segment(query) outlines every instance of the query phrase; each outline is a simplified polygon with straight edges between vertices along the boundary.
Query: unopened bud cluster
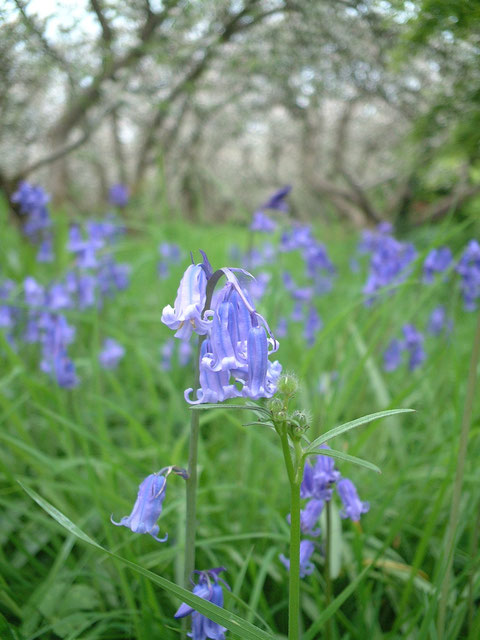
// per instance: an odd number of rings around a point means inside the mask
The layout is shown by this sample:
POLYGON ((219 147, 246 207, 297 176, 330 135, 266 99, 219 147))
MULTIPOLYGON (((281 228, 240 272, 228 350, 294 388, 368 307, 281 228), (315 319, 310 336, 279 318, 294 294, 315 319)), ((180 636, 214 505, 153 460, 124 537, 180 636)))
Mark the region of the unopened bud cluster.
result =
POLYGON ((305 412, 298 410, 291 412, 288 409, 289 402, 295 395, 298 389, 299 383, 295 375, 287 373, 279 378, 276 396, 269 401, 268 407, 272 415, 272 420, 278 429, 286 427, 289 434, 293 439, 299 439, 309 427, 309 421, 305 412))

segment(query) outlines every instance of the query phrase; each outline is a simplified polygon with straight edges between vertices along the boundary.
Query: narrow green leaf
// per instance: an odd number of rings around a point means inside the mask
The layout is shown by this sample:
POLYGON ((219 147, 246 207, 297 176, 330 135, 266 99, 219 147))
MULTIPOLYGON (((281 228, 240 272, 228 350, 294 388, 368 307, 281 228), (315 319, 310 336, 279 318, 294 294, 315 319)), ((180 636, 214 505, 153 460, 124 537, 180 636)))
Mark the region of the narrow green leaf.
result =
POLYGON ((16 636, 13 633, 9 624, 3 615, 0 612, 0 637, 3 640, 16 640, 16 636))
POLYGON ((232 632, 241 636, 243 640, 274 640, 274 636, 262 630, 238 616, 203 599, 170 581, 103 547, 91 538, 64 515, 33 490, 17 480, 24 491, 43 509, 63 527, 78 538, 116 559, 161 587, 192 607, 197 611, 217 623, 224 626, 232 632))
POLYGON ((380 468, 374 464, 370 462, 354 456, 345 453, 340 451, 329 449, 321 449, 317 451, 313 451, 309 449, 304 453, 304 457, 310 455, 319 454, 324 455, 344 461, 349 462, 376 472, 377 473, 381 473, 380 468))
POLYGON ((370 422, 386 417, 402 413, 414 412, 414 409, 395 409, 393 410, 388 410, 370 414, 349 422, 343 424, 333 428, 312 441, 306 451, 309 452, 316 449, 321 445, 325 443, 329 440, 348 431, 370 422))

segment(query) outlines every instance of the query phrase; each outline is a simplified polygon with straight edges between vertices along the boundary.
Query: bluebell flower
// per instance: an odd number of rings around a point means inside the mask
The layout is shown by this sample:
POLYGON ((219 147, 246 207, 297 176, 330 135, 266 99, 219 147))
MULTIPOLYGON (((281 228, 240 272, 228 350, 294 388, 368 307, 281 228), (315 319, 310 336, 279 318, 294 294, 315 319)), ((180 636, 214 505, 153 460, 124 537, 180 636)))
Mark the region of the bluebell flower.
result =
POLYGON ((129 196, 129 189, 127 185, 121 183, 113 184, 109 191, 109 203, 120 208, 124 208, 128 204, 129 196))
POLYGON ((465 248, 459 261, 455 269, 461 278, 460 287, 463 295, 465 311, 475 311, 477 307, 477 300, 480 296, 480 244, 475 240, 471 240, 465 248))
POLYGON ((55 379, 60 387, 70 389, 75 387, 79 382, 77 378, 73 361, 69 358, 64 345, 59 345, 53 352, 45 351, 42 359, 40 365, 41 370, 48 374, 55 379))
MULTIPOLYGON (((315 528, 324 507, 324 501, 319 499, 312 498, 307 503, 304 509, 300 511, 301 530, 303 534, 318 537, 321 532, 320 528, 315 528)), ((290 513, 287 517, 287 521, 291 524, 291 516, 290 513)))
POLYGON ((132 511, 130 515, 122 518, 120 522, 115 522, 112 515, 111 522, 117 526, 124 526, 131 529, 132 532, 150 535, 159 542, 164 542, 169 538, 167 533, 164 538, 158 538, 159 528, 157 521, 161 514, 166 490, 166 476, 161 474, 166 470, 162 470, 162 472, 151 474, 144 479, 139 487, 137 498, 132 511))
POLYGON ((169 338, 171 339, 166 340, 160 349, 161 358, 161 368, 165 371, 170 371, 172 368, 172 358, 174 353, 175 345, 173 338, 169 338))
POLYGON ((230 380, 230 370, 220 370, 217 372, 212 369, 213 362, 211 351, 211 346, 208 339, 202 342, 200 353, 199 380, 200 387, 196 392, 197 400, 191 400, 190 395, 193 390, 192 388, 186 389, 184 393, 185 400, 190 404, 211 403, 218 403, 241 395, 239 390, 230 380))
POLYGON ((427 256, 424 262, 423 268, 424 274, 424 283, 432 283, 434 279, 435 274, 443 272, 448 268, 452 260, 452 254, 451 249, 445 246, 436 249, 432 249, 427 256))
POLYGON ((409 361, 409 368, 411 372, 420 366, 426 358, 426 354, 423 347, 424 339, 423 335, 411 324, 403 325, 404 342, 405 348, 409 353, 410 356, 409 361))
POLYGON ((363 291, 366 296, 366 304, 371 304, 377 296, 379 291, 388 286, 399 284, 404 281, 410 272, 411 264, 416 256, 416 250, 412 244, 402 243, 398 241, 390 235, 382 235, 371 257, 369 274, 365 285, 363 291))
POLYGON ((53 239, 51 233, 45 233, 42 237, 36 258, 38 262, 52 262, 54 258, 53 247, 53 239))
MULTIPOLYGON (((309 540, 302 540, 300 543, 300 577, 302 578, 313 573, 315 566, 309 561, 314 551, 315 547, 313 542, 309 540)), ((284 565, 289 572, 290 569, 290 559, 286 558, 283 553, 278 556, 280 560, 284 565)))
MULTIPOLYGON (((335 468, 335 463, 333 458, 319 453, 316 457, 315 463, 312 467, 308 461, 305 464, 303 479, 301 485, 300 492, 301 498, 313 498, 326 501, 330 500, 332 495, 332 487, 340 478, 340 473, 335 468)), ((325 449, 329 449, 328 445, 324 444, 319 448, 325 449)))
POLYGON ((45 288, 36 281, 33 277, 30 276, 24 279, 24 293, 25 303, 31 307, 35 308, 40 307, 45 305, 46 299, 45 288))
POLYGON ((262 211, 256 211, 253 216, 252 221, 250 225, 250 230, 260 232, 270 233, 275 231, 277 227, 277 223, 275 222, 268 216, 262 211))
POLYGON ((453 328, 453 323, 452 319, 447 317, 447 313, 444 306, 440 305, 434 309, 430 315, 427 329, 430 334, 437 336, 441 334, 441 333, 445 331, 449 334, 453 328))
MULTIPOLYGON (((183 602, 173 617, 177 619, 192 615, 192 631, 187 635, 194 640, 224 640, 227 629, 219 624, 212 621, 205 616, 183 602)), ((229 588, 226 582, 219 578, 219 574, 227 569, 223 567, 213 569, 204 571, 195 571, 198 576, 198 581, 194 586, 193 593, 201 598, 206 600, 222 608, 224 602, 222 584, 229 588)))
POLYGON ((395 370, 401 365, 403 351, 405 347, 403 342, 395 338, 390 341, 390 342, 383 354, 384 370, 390 372, 395 370))
POLYGON ((323 326, 323 323, 320 316, 314 306, 310 306, 306 317, 304 329, 304 336, 306 341, 309 346, 312 346, 315 342, 316 338, 316 334, 320 331, 323 326))
POLYGON ((124 347, 112 338, 105 339, 103 344, 103 348, 99 356, 99 360, 102 367, 106 369, 112 369, 116 368, 119 362, 123 357, 125 353, 124 347))
POLYGON ((355 522, 359 521, 361 515, 369 511, 370 506, 368 502, 361 501, 358 496, 358 493, 352 481, 346 478, 343 478, 337 482, 336 487, 344 508, 340 511, 340 516, 343 518, 349 518, 355 522))
POLYGON ((169 304, 163 309, 161 321, 171 329, 176 331, 175 336, 183 340, 189 339, 193 331, 199 335, 205 335, 209 328, 210 322, 201 318, 206 300, 206 290, 207 278, 204 266, 203 264, 192 265, 188 267, 183 276, 179 286, 173 309, 169 304))
POLYGON ((383 241, 383 237, 391 235, 394 227, 388 222, 380 222, 375 230, 365 229, 362 233, 362 238, 357 248, 359 253, 371 253, 377 250, 383 241))

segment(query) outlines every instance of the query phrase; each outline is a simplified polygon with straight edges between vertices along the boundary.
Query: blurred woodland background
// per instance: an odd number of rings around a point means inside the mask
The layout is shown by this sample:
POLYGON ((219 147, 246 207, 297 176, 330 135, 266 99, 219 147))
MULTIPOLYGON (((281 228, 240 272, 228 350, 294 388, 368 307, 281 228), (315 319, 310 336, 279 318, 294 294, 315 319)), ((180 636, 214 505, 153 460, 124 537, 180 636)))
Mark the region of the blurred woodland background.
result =
POLYGON ((459 218, 475 215, 475 197, 480 197, 480 2, 474 0, 213 0, 1 0, 0 9, 0 188, 8 200, 22 179, 42 184, 53 196, 54 205, 89 212, 104 199, 111 183, 127 183, 135 197, 153 202, 162 194, 189 218, 216 221, 241 217, 239 205, 251 211, 270 189, 286 183, 295 184, 293 203, 296 217, 308 219, 342 219, 358 227, 388 219, 402 227, 440 220, 449 214, 459 218))

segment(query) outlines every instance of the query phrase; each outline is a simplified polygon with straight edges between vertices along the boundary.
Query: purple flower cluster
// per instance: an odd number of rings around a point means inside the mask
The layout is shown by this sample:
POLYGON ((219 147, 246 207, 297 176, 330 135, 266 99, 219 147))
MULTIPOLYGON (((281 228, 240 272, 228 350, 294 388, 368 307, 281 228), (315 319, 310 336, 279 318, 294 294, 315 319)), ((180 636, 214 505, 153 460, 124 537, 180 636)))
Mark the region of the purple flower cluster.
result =
POLYGON ((459 261, 455 268, 461 279, 460 286, 464 300, 464 308, 468 311, 475 311, 477 307, 477 300, 480 296, 480 243, 476 240, 471 240, 465 248, 459 261))
MULTIPOLYGON (((333 458, 319 453, 313 466, 307 461, 300 490, 300 497, 308 501, 300 513, 301 534, 313 537, 320 537, 321 531, 317 525, 325 504, 331 500, 333 495, 333 489, 336 488, 343 507, 339 514, 343 518, 349 518, 355 522, 359 521, 361 515, 369 511, 369 503, 360 500, 356 489, 352 481, 347 478, 342 478, 340 472, 336 469, 333 458)), ((311 540, 303 539, 300 545, 300 578, 312 573, 314 569, 310 559, 315 549, 315 545, 311 540)), ((288 571, 291 563, 282 553, 279 558, 288 571)), ((322 449, 329 449, 328 445, 321 445, 322 449)), ((286 518, 290 523, 290 515, 286 518)))
POLYGON ((453 320, 447 316, 446 310, 444 306, 440 305, 434 309, 430 315, 427 329, 429 333, 435 336, 438 336, 445 332, 448 334, 453 330, 453 320))
POLYGON ((363 292, 366 296, 366 305, 372 304, 378 296, 380 291, 386 287, 397 285, 404 281, 410 272, 410 268, 417 255, 416 248, 412 244, 399 242, 391 234, 391 225, 383 223, 376 232, 368 231, 364 232, 363 240, 358 250, 362 252, 371 254, 368 277, 363 292))
POLYGON ((213 273, 205 255, 202 263, 188 266, 181 281, 173 308, 169 305, 164 308, 161 321, 176 332, 174 336, 186 341, 194 333, 204 337, 201 346, 199 364, 199 375, 200 387, 196 392, 196 400, 190 400, 191 388, 185 391, 185 400, 191 404, 216 403, 233 397, 270 398, 275 392, 282 366, 276 361, 272 363, 268 356, 278 349, 278 343, 273 337, 265 320, 256 310, 246 290, 240 283, 233 271, 227 268, 221 270, 227 279, 225 285, 214 295, 209 309, 205 309, 207 298, 207 283, 213 273))
MULTIPOLYGON (((62 388, 74 388, 79 382, 73 362, 69 356, 68 350, 75 337, 75 329, 67 321, 65 311, 101 307, 105 299, 128 286, 129 266, 115 262, 110 250, 116 239, 123 231, 111 217, 101 222, 91 221, 87 222, 83 231, 78 224, 70 227, 67 248, 74 256, 74 267, 65 274, 64 278, 53 281, 46 285, 41 284, 32 276, 26 277, 22 285, 7 280, 0 284, 0 327, 6 330, 7 338, 12 345, 23 343, 39 345, 41 350, 40 369, 47 374, 62 388)), ((30 210, 27 224, 35 222, 34 228, 38 231, 44 228, 43 224, 48 197, 41 188, 22 183, 15 197, 24 211, 30 210)), ((124 353, 124 348, 112 339, 107 338, 99 357, 101 365, 106 368, 114 368, 124 353)))
POLYGON ((395 370, 400 366, 404 353, 407 353, 409 357, 408 366, 410 371, 416 370, 424 361, 426 357, 424 347, 424 337, 422 333, 416 329, 414 325, 410 324, 405 324, 402 329, 403 333, 403 339, 399 339, 395 338, 391 340, 383 355, 384 363, 384 369, 389 372, 395 370))
MULTIPOLYGON (((192 631, 187 635, 194 640, 224 640, 227 629, 219 624, 212 621, 205 616, 199 613, 193 608, 183 602, 173 617, 177 619, 192 615, 192 631)), ((222 584, 229 589, 228 585, 223 579, 219 578, 219 574, 227 569, 223 567, 216 568, 204 571, 194 571, 198 576, 198 580, 193 589, 193 593, 201 598, 218 606, 223 608, 223 593, 222 584)))
MULTIPOLYGON (((172 371, 172 362, 176 347, 176 343, 173 338, 169 338, 162 346, 160 350, 161 356, 161 367, 163 371, 172 371)), ((193 350, 191 344, 185 340, 181 340, 178 345, 177 354, 178 364, 182 367, 186 366, 191 360, 193 350)))
POLYGON ((11 197, 12 202, 18 204, 21 213, 27 217, 23 226, 23 231, 33 243, 39 246, 37 257, 38 262, 50 262, 54 260, 52 235, 49 229, 52 223, 47 205, 50 198, 48 194, 44 191, 42 187, 33 185, 25 181, 19 183, 17 191, 11 197))
POLYGON ((431 250, 424 261, 423 270, 424 274, 423 279, 425 283, 429 284, 433 282, 436 274, 446 271, 452 262, 452 253, 449 247, 444 247, 436 248, 431 250))

